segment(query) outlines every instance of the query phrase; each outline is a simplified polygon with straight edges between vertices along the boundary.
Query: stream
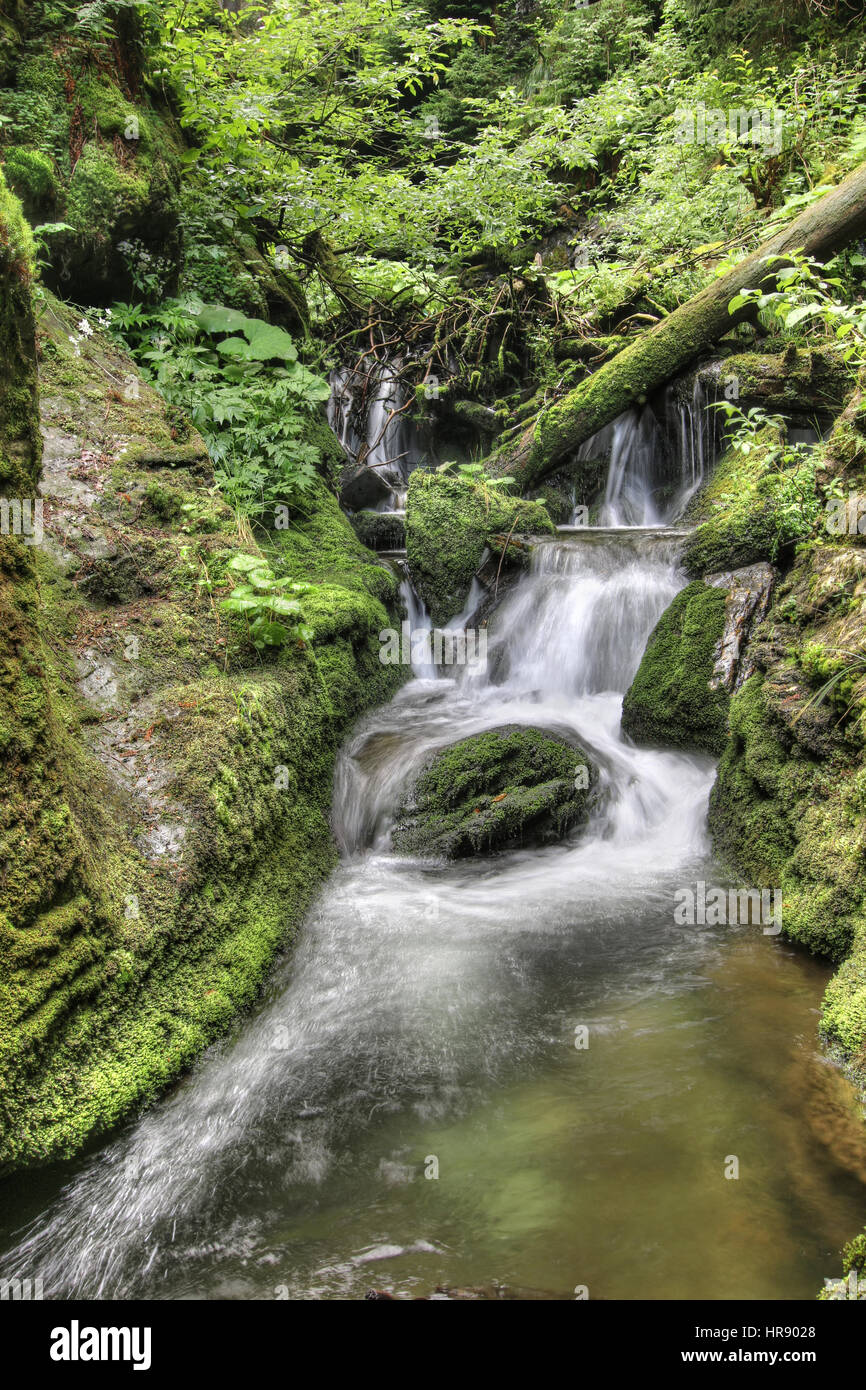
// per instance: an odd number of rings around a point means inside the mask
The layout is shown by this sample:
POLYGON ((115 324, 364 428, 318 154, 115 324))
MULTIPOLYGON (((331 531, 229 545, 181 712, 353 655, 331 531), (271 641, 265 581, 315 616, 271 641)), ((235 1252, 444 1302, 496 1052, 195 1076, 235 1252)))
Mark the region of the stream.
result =
POLYGON ((439 1286, 529 1298, 568 1299, 585 1286, 591 1298, 812 1299, 825 1278, 840 1277, 839 1247, 862 1227, 866 1182, 866 1143, 853 1090, 819 1051, 817 1013, 830 968, 755 927, 676 925, 675 892, 696 882, 729 883, 710 853, 705 814, 715 768, 711 758, 633 747, 619 732, 621 703, 655 622, 686 581, 677 564, 678 543, 626 461, 606 500, 611 514, 632 524, 570 530, 535 545, 531 566, 491 618, 487 667, 444 676, 424 669, 353 731, 340 753, 334 784, 333 825, 343 855, 290 957, 277 967, 259 1007, 160 1104, 77 1162, 12 1180, 3 1190, 3 1272, 42 1276, 47 1297, 353 1299, 380 1288, 401 1297, 428 1296, 439 1286), (435 749, 487 728, 516 723, 552 729, 586 750, 601 770, 591 821, 560 844, 445 865, 397 856, 388 843, 394 812, 412 775, 435 749), (730 1155, 739 1158, 739 1179, 724 1176, 730 1155))

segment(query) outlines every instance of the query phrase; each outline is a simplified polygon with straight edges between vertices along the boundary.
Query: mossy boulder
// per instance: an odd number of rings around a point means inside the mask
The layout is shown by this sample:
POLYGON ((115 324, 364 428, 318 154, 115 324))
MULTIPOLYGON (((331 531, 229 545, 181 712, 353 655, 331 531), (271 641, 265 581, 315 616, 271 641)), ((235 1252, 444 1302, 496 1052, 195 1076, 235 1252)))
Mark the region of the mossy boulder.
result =
POLYGON ((498 534, 525 535, 553 534, 556 530, 543 504, 509 496, 506 490, 469 477, 415 470, 410 477, 406 518, 407 561, 416 588, 436 625, 444 625, 461 611, 489 541, 498 534))
POLYGON ((405 525, 403 517, 393 513, 364 510, 350 516, 350 522, 356 534, 363 544, 376 551, 400 549, 405 546, 405 525))
POLYGON ((670 746, 719 754, 726 744, 729 696, 726 690, 709 686, 725 627, 726 590, 697 581, 683 589, 665 611, 651 634, 637 674, 623 701, 622 728, 636 743, 670 746))
POLYGON ((597 773, 584 752, 557 735, 532 727, 502 726, 462 740, 434 755, 422 771, 398 813, 392 836, 393 847, 400 852, 453 859, 521 845, 545 843, 561 839, 570 829, 586 819, 597 773))
POLYGON ((731 740, 720 763, 717 781, 711 794, 709 820, 715 843, 724 856, 741 867, 756 886, 780 885, 783 892, 782 925, 786 935, 815 951, 840 961, 850 949, 865 919, 861 852, 864 832, 862 777, 850 774, 840 756, 826 761, 815 757, 793 737, 774 709, 778 693, 764 674, 751 677, 732 701, 730 715, 731 740))
POLYGON ((181 256, 179 202, 182 140, 169 108, 150 101, 142 80, 142 40, 131 10, 116 16, 113 41, 100 41, 94 49, 58 10, 56 18, 26 14, 8 63, 10 83, 4 94, 4 147, 0 151, 8 182, 21 199, 30 222, 68 224, 48 239, 44 280, 80 303, 105 305, 131 296, 136 287, 152 296, 176 288, 181 256))

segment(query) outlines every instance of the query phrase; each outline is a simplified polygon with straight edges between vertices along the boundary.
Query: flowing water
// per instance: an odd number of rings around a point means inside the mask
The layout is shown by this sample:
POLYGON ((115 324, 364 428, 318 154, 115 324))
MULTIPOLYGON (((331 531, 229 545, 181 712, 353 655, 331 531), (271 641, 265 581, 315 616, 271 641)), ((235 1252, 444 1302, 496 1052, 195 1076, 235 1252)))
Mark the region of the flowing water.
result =
MULTIPOLYGON (((679 381, 668 387, 658 405, 658 415, 652 404, 628 410, 583 443, 575 454, 576 461, 604 458, 609 459, 605 492, 599 508, 599 522, 606 527, 656 526, 680 515, 706 479, 719 445, 718 424, 699 373, 694 375, 689 388, 687 381, 679 381)), ((575 497, 574 523, 585 520, 587 498, 575 497)))
POLYGON ((516 1296, 564 1299, 586 1285, 592 1298, 807 1298, 840 1270, 838 1250, 862 1226, 866 1201, 866 1143, 853 1092, 817 1049, 817 1009, 828 969, 753 927, 680 926, 674 919, 674 893, 695 881, 726 882, 709 854, 705 806, 715 770, 709 758, 632 747, 619 733, 621 702, 653 625, 682 584, 671 533, 647 530, 588 531, 538 544, 530 571, 491 619, 488 668, 463 671, 461 679, 418 677, 356 729, 342 750, 335 777, 333 820, 343 859, 311 913, 295 952, 276 971, 262 1005, 161 1104, 77 1164, 7 1183, 3 1275, 42 1276, 47 1297, 354 1298, 373 1288, 426 1296, 438 1286, 507 1286, 516 1296), (601 773, 591 822, 559 845, 446 865, 397 856, 388 843, 394 811, 413 774, 435 748, 506 722, 554 729, 591 754, 601 773), (739 1159, 739 1179, 724 1176, 732 1155, 739 1159))
POLYGON ((331 392, 327 409, 329 423, 348 456, 379 473, 391 489, 391 494, 376 505, 376 510, 401 512, 405 509, 406 487, 411 464, 416 460, 419 450, 415 432, 404 413, 407 398, 394 365, 386 363, 370 369, 369 380, 351 368, 337 368, 331 375, 331 392))

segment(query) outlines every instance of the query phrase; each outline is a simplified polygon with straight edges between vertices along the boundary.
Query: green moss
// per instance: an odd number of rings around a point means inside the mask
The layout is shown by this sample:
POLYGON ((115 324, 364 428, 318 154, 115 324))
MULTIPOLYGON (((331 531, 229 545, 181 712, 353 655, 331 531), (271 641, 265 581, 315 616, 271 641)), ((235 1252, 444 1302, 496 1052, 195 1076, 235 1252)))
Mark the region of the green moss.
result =
POLYGON ((3 171, 0 169, 0 261, 6 269, 21 278, 32 274, 35 260, 35 250, 31 230, 24 216, 20 201, 8 187, 3 171))
POLYGON ((724 454, 690 510, 688 519, 700 523, 685 541, 682 564, 691 578, 762 561, 776 562, 809 532, 809 509, 818 510, 813 481, 805 476, 800 480, 793 468, 781 468, 781 443, 778 431, 768 426, 759 436, 756 445, 745 455, 731 448, 724 454))
POLYGON ((590 795, 598 776, 583 752, 551 734, 532 728, 505 726, 463 740, 436 754, 422 771, 398 814, 392 838, 397 851, 451 858, 487 852, 520 843, 558 839, 587 817, 590 795))
POLYGON ((21 199, 25 206, 32 212, 49 207, 54 201, 57 191, 57 177, 53 159, 43 151, 19 146, 11 146, 3 152, 3 168, 8 184, 21 199))
MULTIPOLYGON (((77 461, 85 449, 99 475, 92 498, 63 502, 72 524, 58 554, 4 539, 0 560, 0 749, 0 857, 7 867, 0 909, 0 1166, 12 1167, 68 1154, 154 1097, 252 1002, 277 951, 289 944, 337 854, 327 826, 334 757, 351 720, 391 695, 405 672, 378 662, 378 630, 394 621, 397 580, 358 540, 324 484, 293 531, 273 533, 270 560, 280 570, 322 586, 309 603, 313 641, 263 662, 247 643, 243 624, 221 621, 216 601, 232 582, 225 565, 239 547, 233 515, 213 493, 211 469, 195 432, 135 377, 129 358, 99 332, 73 350, 75 312, 48 296, 40 325, 45 421, 77 461), (97 706, 83 701, 72 657, 84 649, 111 673, 117 687, 97 706), (166 472, 167 453, 189 447, 190 459, 166 472), (137 638, 138 658, 124 660, 126 639, 137 638)), ((10 388, 0 403, 4 468, 18 495, 32 494, 39 468, 34 329, 26 283, 8 274, 0 326, 10 388)), ((48 494, 69 477, 62 467, 43 481, 48 494)))
POLYGON ((388 550, 404 548, 405 543, 405 526, 402 519, 391 514, 364 510, 354 514, 350 518, 351 525, 362 544, 374 550, 388 550))
POLYGON ((151 256, 148 273, 165 288, 176 284, 180 251, 177 202, 181 148, 170 112, 129 97, 128 64, 140 60, 126 42, 124 50, 105 50, 99 64, 84 64, 58 16, 57 32, 21 54, 13 89, 3 94, 10 144, 4 155, 9 180, 21 196, 32 220, 64 221, 75 230, 52 235, 48 248, 50 259, 42 274, 54 289, 75 281, 75 297, 79 303, 107 304, 132 295, 134 276, 124 244, 133 244, 139 257, 151 256))
POLYGON ((727 738, 728 693, 722 688, 711 689, 709 683, 725 625, 726 590, 695 582, 680 592, 662 616, 649 639, 641 664, 623 703, 622 729, 640 744, 656 744, 721 753, 727 738))
POLYGON ((464 477, 415 470, 410 477, 407 504, 406 527, 407 559, 414 584, 437 625, 446 624, 461 610, 489 539, 499 533, 551 534, 555 529, 542 504, 509 497, 505 492, 464 477))
POLYGON ((853 949, 828 986, 825 995, 822 1014, 822 1028, 829 1041, 837 1045, 846 1057, 855 1059, 854 1068, 866 1085, 866 916, 859 924, 853 949))
POLYGON ((771 712, 765 679, 754 675, 732 700, 730 718, 731 735, 710 800, 710 826, 718 849, 747 873, 754 885, 780 885, 783 893, 783 931, 812 950, 841 960, 850 948, 863 905, 860 842, 862 819, 852 805, 849 776, 839 767, 825 766, 789 737, 771 712))

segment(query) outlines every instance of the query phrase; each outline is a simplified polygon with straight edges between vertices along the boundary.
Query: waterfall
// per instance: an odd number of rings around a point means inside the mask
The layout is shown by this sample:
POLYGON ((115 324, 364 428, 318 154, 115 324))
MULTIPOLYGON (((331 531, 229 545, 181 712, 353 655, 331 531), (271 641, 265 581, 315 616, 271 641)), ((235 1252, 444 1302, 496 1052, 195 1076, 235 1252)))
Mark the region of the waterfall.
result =
POLYGON ((695 373, 690 394, 684 396, 682 390, 675 384, 669 387, 666 396, 666 417, 679 445, 680 483, 671 508, 671 519, 680 516, 691 499, 704 483, 715 460, 718 440, 718 414, 712 408, 700 373, 695 373), (675 433, 675 425, 678 420, 680 430, 675 433))
MULTIPOLYGON (((841 1193, 838 1168, 815 1161, 791 1095, 796 1084, 824 1105, 830 1068, 802 1066, 814 1053, 807 1010, 821 989, 805 990, 792 953, 772 954, 765 939, 744 959, 730 928, 677 926, 672 908, 680 885, 710 877, 705 810, 715 768, 709 758, 634 746, 620 733, 621 703, 654 625, 683 583, 675 533, 618 526, 539 541, 530 567, 491 616, 488 667, 411 681, 350 733, 337 758, 331 819, 342 862, 318 896, 290 958, 277 967, 259 1007, 158 1105, 76 1163, 63 1188, 49 1172, 29 1208, 42 1207, 2 1254, 3 1277, 41 1278, 47 1298, 357 1298, 383 1282, 408 1299, 443 1282, 461 1285, 521 1276, 539 1297, 565 1298, 586 1269, 603 1296, 643 1297, 649 1270, 658 1296, 776 1296, 799 1297, 816 1286, 822 1257, 852 1225, 857 1193, 841 1193), (465 737, 507 724, 544 728, 587 752, 599 771, 589 822, 555 844, 451 864, 396 855, 390 837, 397 808, 430 755, 465 737), (719 1113, 733 1133, 749 1132, 751 1182, 734 1238, 720 1183, 719 1113), (803 1251, 799 1177, 831 1216, 803 1251), (809 1039, 795 1058, 778 1041, 799 1032, 809 1039), (775 1006, 784 978, 792 1005, 781 1021, 775 1006), (590 1052, 576 1053, 575 1034, 588 1025, 590 1052), (632 1279, 630 1255, 637 1243, 644 1253, 632 1279), (441 1184, 424 1180, 441 1159, 441 1184)), ((413 625, 430 623, 407 578, 402 592, 413 625)), ((626 467, 612 504, 640 497, 626 467)))
POLYGON ((406 485, 409 473, 418 461, 420 452, 414 431, 403 413, 409 398, 399 379, 397 361, 369 367, 368 374, 346 367, 337 368, 330 374, 331 393, 327 408, 328 421, 350 460, 373 470, 388 484, 389 492, 376 503, 375 510, 402 512, 405 508, 406 485))
MULTIPOLYGON (((604 496, 599 512, 599 524, 606 527, 665 526, 681 516, 690 499, 705 482, 715 458, 717 443, 717 424, 699 372, 687 381, 673 383, 656 403, 626 411, 587 440, 576 451, 575 462, 610 457, 604 496)), ((578 504, 572 517, 572 524, 580 524, 582 499, 575 499, 578 504)))
POLYGON ((604 526, 650 526, 659 524, 662 519, 655 501, 657 459, 659 451, 657 446, 658 424, 652 411, 646 408, 642 411, 634 410, 628 411, 614 422, 610 464, 600 520, 604 526))
MULTIPOLYGON (((403 569, 405 576, 400 584, 399 594, 407 615, 410 633, 432 632, 433 628, 432 620, 423 601, 418 594, 408 573, 408 569, 404 564, 403 569)), ((417 658, 414 647, 412 647, 412 667, 413 675, 422 679, 435 679, 438 673, 435 662, 417 658)))

